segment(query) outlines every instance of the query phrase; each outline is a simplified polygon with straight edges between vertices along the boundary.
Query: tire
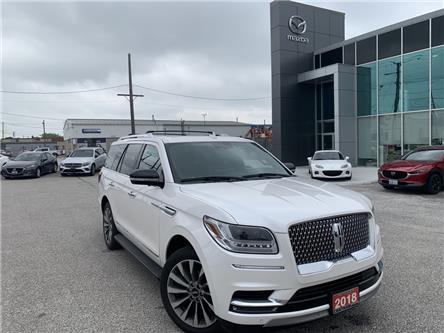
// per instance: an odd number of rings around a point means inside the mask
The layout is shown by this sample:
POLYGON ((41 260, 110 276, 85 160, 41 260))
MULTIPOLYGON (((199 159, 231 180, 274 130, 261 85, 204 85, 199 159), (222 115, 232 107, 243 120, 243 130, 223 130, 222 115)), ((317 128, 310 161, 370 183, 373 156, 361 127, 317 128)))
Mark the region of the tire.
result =
POLYGON ((93 176, 95 174, 96 170, 95 164, 92 164, 91 166, 90 175, 93 176))
POLYGON ((220 321, 214 313, 210 292, 204 272, 199 259, 194 251, 191 247, 185 247, 174 252, 163 267, 160 284, 161 296, 163 304, 168 314, 178 327, 184 331, 190 333, 215 333, 221 331, 220 321), (196 310, 198 315, 195 316, 196 310))
POLYGON ((119 249, 122 247, 120 245, 115 238, 115 237, 118 233, 117 229, 115 225, 111 208, 109 202, 106 202, 103 208, 102 214, 103 216, 103 230, 104 240, 106 245, 109 250, 114 250, 119 249))
POLYGON ((435 194, 439 193, 443 185, 443 181, 441 176, 437 173, 432 173, 429 177, 426 187, 427 192, 430 194, 435 194))
POLYGON ((58 164, 56 163, 54 163, 52 171, 52 173, 56 173, 58 170, 58 164))
POLYGON ((35 178, 40 178, 41 176, 41 171, 40 167, 38 167, 35 172, 35 178))

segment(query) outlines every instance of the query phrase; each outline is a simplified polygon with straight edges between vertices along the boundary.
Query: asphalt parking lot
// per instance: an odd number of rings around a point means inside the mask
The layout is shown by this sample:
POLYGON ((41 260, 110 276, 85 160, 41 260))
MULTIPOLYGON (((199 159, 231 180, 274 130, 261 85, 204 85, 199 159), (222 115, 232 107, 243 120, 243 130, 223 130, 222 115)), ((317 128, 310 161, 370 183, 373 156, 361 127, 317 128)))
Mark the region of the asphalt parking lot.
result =
MULTIPOLYGON (((158 281, 125 250, 111 252, 106 249, 101 232, 101 216, 96 197, 97 177, 61 177, 58 173, 37 179, 1 180, 1 282, 2 332, 179 332, 164 310, 160 298, 158 281)), ((444 325, 444 192, 434 196, 415 192, 395 192, 384 190, 377 184, 349 186, 374 200, 377 218, 382 230, 383 243, 385 250, 385 278, 378 294, 372 299, 345 313, 297 326, 280 329, 272 332, 442 332, 444 325)))

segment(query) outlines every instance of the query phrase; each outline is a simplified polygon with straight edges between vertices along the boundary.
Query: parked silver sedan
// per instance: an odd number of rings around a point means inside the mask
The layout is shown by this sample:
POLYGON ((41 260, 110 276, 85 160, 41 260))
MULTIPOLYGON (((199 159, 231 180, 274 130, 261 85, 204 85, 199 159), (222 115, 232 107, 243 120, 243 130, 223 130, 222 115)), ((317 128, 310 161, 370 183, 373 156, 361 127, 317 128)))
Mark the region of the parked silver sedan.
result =
POLYGON ((60 164, 60 172, 62 176, 68 175, 79 174, 85 174, 94 175, 96 171, 104 166, 106 158, 106 153, 103 148, 99 147, 89 147, 87 148, 80 148, 74 151, 64 160, 60 164))

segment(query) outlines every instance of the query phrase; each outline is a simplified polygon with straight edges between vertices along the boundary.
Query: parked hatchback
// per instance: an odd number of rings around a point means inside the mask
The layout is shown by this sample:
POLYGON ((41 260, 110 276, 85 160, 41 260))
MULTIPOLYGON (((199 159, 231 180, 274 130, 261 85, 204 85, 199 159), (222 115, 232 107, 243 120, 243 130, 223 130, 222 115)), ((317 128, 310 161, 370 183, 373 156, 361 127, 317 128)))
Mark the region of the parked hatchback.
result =
POLYGON ((352 166, 349 160, 349 156, 345 157, 340 151, 334 150, 324 150, 322 151, 316 151, 313 156, 307 158, 308 162, 309 172, 312 178, 323 179, 346 179, 351 180, 352 176, 352 166))
POLYGON ((76 174, 86 174, 93 175, 97 172, 95 171, 100 169, 104 166, 106 158, 106 154, 103 148, 99 147, 93 147, 89 148, 82 148, 74 150, 67 158, 60 163, 60 171, 62 176, 76 174))
POLYGON ((42 175, 48 173, 53 173, 57 172, 58 166, 57 159, 51 154, 47 152, 23 152, 13 159, 4 164, 1 171, 2 176, 7 179, 12 178, 35 177, 39 178, 42 175))
POLYGON ((124 246, 160 279, 160 292, 165 309, 174 322, 186 332, 220 332, 221 325, 227 323, 270 327, 304 322, 344 311, 373 296, 380 285, 383 273, 381 236, 373 214, 373 205, 366 196, 335 186, 295 177, 288 167, 256 143, 245 139, 221 136, 158 136, 152 133, 125 137, 112 144, 105 167, 99 178, 99 202, 103 215, 103 233, 106 246, 112 250, 124 246))
POLYGON ((379 168, 378 173, 379 182, 385 189, 404 188, 424 189, 431 194, 437 194, 443 188, 444 182, 444 146, 428 146, 419 148, 407 154, 399 160, 385 163, 379 168))

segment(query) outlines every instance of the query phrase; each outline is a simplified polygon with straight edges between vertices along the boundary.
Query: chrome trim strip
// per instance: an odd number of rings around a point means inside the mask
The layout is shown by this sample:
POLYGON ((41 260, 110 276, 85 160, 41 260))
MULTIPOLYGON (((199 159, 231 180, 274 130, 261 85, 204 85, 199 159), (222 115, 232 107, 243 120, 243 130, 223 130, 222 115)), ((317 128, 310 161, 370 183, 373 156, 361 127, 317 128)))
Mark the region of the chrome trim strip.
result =
POLYGON ((250 270, 285 270, 285 267, 283 266, 264 266, 250 265, 232 264, 233 267, 237 269, 250 270))
POLYGON ((277 307, 285 305, 284 303, 279 302, 275 300, 249 300, 233 299, 230 304, 233 306, 246 307, 256 308, 265 307, 277 307))
POLYGON ((382 271, 381 274, 377 282, 368 288, 360 292, 360 297, 363 297, 372 292, 379 287, 382 281, 382 278, 384 273, 382 271))

